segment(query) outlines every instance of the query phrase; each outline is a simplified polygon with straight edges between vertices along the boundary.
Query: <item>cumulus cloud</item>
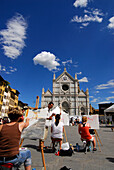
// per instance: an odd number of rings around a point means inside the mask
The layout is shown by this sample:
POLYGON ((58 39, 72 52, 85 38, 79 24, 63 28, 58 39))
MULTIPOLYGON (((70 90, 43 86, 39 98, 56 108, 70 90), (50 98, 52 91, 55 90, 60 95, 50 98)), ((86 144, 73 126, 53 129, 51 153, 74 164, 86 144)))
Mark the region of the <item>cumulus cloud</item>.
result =
POLYGON ((109 23, 107 27, 110 29, 114 29, 114 17, 111 17, 109 20, 110 23, 109 23))
POLYGON ((73 64, 72 63, 72 60, 66 60, 68 61, 63 61, 62 63, 64 66, 69 63, 73 64))
POLYGON ((33 59, 35 65, 39 64, 44 66, 44 68, 46 68, 50 71, 54 70, 58 70, 57 66, 60 66, 59 62, 58 64, 59 59, 57 59, 55 55, 49 52, 44 51, 42 52, 41 53, 36 55, 33 59))
POLYGON ((107 97, 106 100, 114 99, 114 96, 110 96, 112 97, 107 97))
POLYGON ((22 15, 18 14, 15 15, 17 16, 15 16, 8 21, 6 25, 7 27, 7 28, 0 31, 0 36, 1 36, 0 40, 2 45, 3 51, 4 49, 4 54, 8 57, 12 59, 16 59, 22 52, 23 47, 24 49, 25 44, 24 39, 26 39, 26 34, 27 24, 25 20, 22 15))
POLYGON ((97 84, 96 89, 102 90, 100 89, 105 89, 114 88, 114 79, 109 81, 105 84, 98 85, 97 84))
POLYGON ((78 81, 80 82, 88 82, 88 81, 87 77, 83 77, 83 78, 78 81))
POLYGON ((17 68, 15 68, 11 66, 5 67, 7 66, 2 66, 0 63, 0 71, 6 73, 6 74, 10 74, 17 71, 17 68))
POLYGON ((86 7, 88 3, 88 0, 76 0, 73 5, 76 7, 86 7))

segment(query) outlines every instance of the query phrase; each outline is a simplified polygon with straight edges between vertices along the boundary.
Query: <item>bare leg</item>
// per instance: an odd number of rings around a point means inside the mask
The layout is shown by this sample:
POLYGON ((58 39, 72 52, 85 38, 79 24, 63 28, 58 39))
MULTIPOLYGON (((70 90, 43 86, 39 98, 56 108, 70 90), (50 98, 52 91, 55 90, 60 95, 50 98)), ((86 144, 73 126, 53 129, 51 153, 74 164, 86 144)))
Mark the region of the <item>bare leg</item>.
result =
POLYGON ((59 143, 60 147, 60 151, 62 148, 61 147, 62 143, 62 139, 59 143))
POLYGON ((96 148, 96 141, 94 136, 93 143, 93 147, 96 148))

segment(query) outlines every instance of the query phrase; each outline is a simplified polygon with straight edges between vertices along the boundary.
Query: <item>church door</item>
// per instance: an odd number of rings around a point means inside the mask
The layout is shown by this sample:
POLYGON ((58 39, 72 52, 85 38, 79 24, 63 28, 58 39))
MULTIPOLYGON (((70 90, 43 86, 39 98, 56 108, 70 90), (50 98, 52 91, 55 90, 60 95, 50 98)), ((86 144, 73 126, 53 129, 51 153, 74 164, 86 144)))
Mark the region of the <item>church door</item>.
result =
POLYGON ((81 107, 81 115, 85 115, 85 108, 83 107, 81 107))
POLYGON ((62 104, 62 110, 67 113, 69 112, 69 105, 65 100, 62 104))

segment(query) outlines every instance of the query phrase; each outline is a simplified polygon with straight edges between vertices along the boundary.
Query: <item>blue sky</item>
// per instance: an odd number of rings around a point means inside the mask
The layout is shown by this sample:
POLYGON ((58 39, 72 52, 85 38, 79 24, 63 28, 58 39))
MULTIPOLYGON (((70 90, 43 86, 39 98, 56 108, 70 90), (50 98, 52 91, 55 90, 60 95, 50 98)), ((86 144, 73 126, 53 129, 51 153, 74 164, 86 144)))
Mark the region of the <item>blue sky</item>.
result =
POLYGON ((90 102, 94 108, 98 108, 98 103, 103 102, 114 102, 114 29, 114 0, 39 0, 0 0, 0 74, 5 80, 9 81, 12 88, 16 89, 20 92, 19 99, 23 102, 27 103, 31 106, 35 106, 35 102, 37 94, 41 98, 42 90, 43 86, 46 92, 49 88, 52 92, 52 85, 53 73, 55 73, 57 78, 64 70, 65 66, 68 72, 73 78, 77 72, 77 77, 80 82, 80 89, 86 90, 88 87, 90 98, 90 102))

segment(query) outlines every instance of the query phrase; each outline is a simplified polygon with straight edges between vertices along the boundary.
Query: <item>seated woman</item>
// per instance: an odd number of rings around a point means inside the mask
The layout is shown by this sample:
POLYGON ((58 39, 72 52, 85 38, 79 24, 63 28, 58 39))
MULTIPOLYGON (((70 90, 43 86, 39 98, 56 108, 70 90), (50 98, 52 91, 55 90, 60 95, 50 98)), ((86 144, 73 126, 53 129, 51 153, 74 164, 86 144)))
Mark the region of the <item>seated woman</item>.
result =
POLYGON ((60 150, 61 148, 63 136, 64 127, 62 122, 60 120, 60 116, 58 113, 55 117, 55 121, 51 126, 51 134, 52 132, 51 137, 53 145, 53 148, 52 148, 54 151, 54 146, 56 141, 58 141, 59 142, 60 150))
POLYGON ((92 141, 93 145, 93 151, 94 151, 98 150, 96 148, 96 144, 95 137, 90 134, 89 129, 91 128, 89 123, 87 123, 87 118, 88 117, 84 116, 82 118, 82 124, 79 124, 78 130, 80 135, 81 135, 81 139, 84 140, 88 141, 92 141))
POLYGON ((31 168, 31 152, 28 150, 23 150, 25 151, 20 150, 19 152, 19 144, 21 136, 21 131, 29 125, 29 119, 26 119, 26 122, 19 122, 20 119, 22 115, 21 109, 20 111, 18 108, 15 108, 8 112, 8 116, 11 121, 9 122, 11 123, 5 123, 7 124, 0 125, 0 164, 1 164, 11 163, 17 166, 22 165, 20 164, 24 163, 25 170, 30 170, 31 168))

